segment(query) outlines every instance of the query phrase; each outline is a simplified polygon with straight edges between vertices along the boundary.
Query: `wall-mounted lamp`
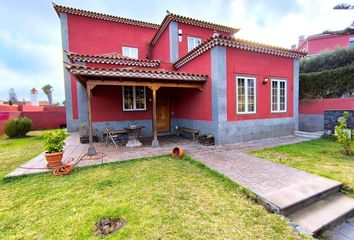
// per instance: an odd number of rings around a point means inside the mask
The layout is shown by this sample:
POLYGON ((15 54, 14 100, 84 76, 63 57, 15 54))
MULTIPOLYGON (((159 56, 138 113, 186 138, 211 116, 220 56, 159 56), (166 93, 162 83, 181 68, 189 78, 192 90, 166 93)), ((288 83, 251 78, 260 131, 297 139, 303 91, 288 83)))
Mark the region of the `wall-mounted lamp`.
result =
POLYGON ((269 80, 269 77, 265 77, 263 81, 263 84, 267 84, 269 80))

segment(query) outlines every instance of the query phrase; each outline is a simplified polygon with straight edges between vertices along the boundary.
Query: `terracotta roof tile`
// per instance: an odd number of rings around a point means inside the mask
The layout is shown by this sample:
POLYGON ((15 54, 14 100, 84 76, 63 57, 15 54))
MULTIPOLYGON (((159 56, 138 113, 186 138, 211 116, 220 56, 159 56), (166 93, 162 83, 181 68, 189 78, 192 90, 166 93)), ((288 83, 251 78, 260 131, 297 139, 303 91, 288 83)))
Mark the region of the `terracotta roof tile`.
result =
POLYGON ((66 52, 66 53, 68 57, 73 63, 77 62, 98 63, 108 64, 123 65, 127 66, 148 67, 157 67, 160 65, 160 61, 156 60, 136 59, 124 56, 120 54, 116 53, 98 54, 94 55, 85 54, 81 54, 70 52, 66 52))
POLYGON ((239 28, 235 28, 222 25, 209 22, 196 19, 179 15, 171 13, 168 13, 165 17, 156 33, 151 42, 152 45, 155 45, 157 41, 160 37, 162 33, 166 28, 168 26, 169 22, 174 21, 190 25, 211 29, 215 31, 220 31, 232 34, 234 34, 239 31, 239 28))
POLYGON ((250 41, 229 36, 216 35, 208 39, 195 48, 175 62, 174 65, 175 68, 178 68, 197 57, 203 53, 216 46, 222 46, 256 52, 284 57, 299 59, 307 54, 304 52, 293 49, 289 49, 275 46, 256 42, 250 41))
POLYGON ((109 77, 121 77, 147 79, 151 79, 184 81, 196 81, 203 82, 207 81, 208 77, 207 75, 203 75, 197 74, 180 72, 174 71, 170 71, 162 69, 154 69, 132 68, 100 68, 94 67, 84 66, 73 64, 65 64, 65 66, 73 75, 80 76, 86 76, 109 77))
POLYGON ((58 5, 54 3, 53 2, 53 6, 57 13, 64 13, 76 15, 93 18, 103 20, 117 22, 133 25, 143 27, 155 29, 158 29, 160 25, 143 21, 125 18, 111 15, 95 12, 74 8, 58 5))

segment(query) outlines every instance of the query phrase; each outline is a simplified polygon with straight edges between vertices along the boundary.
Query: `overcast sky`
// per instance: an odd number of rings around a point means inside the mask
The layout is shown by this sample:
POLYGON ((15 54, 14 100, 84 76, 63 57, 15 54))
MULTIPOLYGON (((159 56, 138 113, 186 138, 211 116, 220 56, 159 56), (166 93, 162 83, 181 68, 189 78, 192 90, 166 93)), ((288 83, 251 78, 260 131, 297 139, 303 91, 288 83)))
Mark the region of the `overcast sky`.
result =
MULTIPOLYGON (((173 1, 161 0, 157 1, 151 0, 147 1, 105 0, 56 0, 57 4, 147 21, 155 23, 161 22, 167 10, 174 13, 222 24, 242 28, 235 36, 242 38, 285 47, 289 47, 293 44, 297 43, 299 35, 310 35, 322 32, 328 29, 335 30, 342 29, 350 25, 354 17, 354 10, 333 10, 333 6, 344 1, 330 0, 231 0, 177 0, 173 1)), ((14 88, 19 100, 30 98, 29 92, 32 87, 39 89, 46 84, 51 84, 54 88, 54 102, 62 102, 64 98, 64 87, 61 48, 60 21, 53 8, 50 0, 0 0, 0 100, 8 100, 8 88, 14 88)), ((45 96, 41 94, 39 99, 46 100, 45 96)), ((346 2, 354 4, 354 0, 346 2)))

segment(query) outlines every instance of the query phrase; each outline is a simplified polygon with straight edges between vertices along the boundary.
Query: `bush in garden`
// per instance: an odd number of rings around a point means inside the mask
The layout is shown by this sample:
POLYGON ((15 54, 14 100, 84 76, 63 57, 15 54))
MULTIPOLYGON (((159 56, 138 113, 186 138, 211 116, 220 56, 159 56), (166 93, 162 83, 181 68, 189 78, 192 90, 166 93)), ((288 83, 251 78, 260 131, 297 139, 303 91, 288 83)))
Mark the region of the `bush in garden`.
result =
POLYGON ((350 129, 347 129, 347 125, 346 121, 348 117, 348 112, 344 112, 343 115, 340 120, 340 124, 337 126, 335 128, 337 136, 337 143, 338 141, 341 145, 343 154, 348 155, 352 155, 354 152, 354 142, 353 142, 351 137, 352 133, 350 129))
POLYGON ((25 117, 23 118, 8 120, 5 124, 4 131, 6 135, 10 138, 18 138, 25 137, 28 132, 32 129, 32 121, 29 119, 25 117))
POLYGON ((63 129, 59 129, 57 130, 49 131, 44 134, 45 148, 45 149, 47 152, 48 153, 54 153, 61 152, 63 149, 65 144, 64 141, 67 135, 65 131, 63 129))

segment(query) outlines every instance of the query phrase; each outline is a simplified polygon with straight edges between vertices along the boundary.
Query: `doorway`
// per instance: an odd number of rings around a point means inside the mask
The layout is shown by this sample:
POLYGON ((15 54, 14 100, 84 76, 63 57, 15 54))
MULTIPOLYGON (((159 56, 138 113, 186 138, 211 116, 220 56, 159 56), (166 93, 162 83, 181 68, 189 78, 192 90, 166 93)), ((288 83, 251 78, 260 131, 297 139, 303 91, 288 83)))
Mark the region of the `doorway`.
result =
POLYGON ((170 132, 170 117, 169 100, 165 99, 158 99, 157 104, 156 114, 157 120, 157 131, 160 132, 170 132))

